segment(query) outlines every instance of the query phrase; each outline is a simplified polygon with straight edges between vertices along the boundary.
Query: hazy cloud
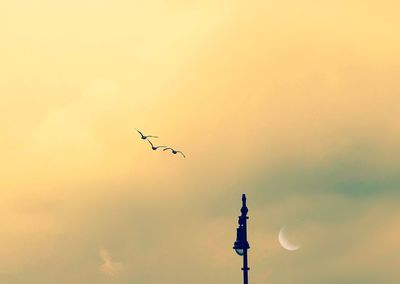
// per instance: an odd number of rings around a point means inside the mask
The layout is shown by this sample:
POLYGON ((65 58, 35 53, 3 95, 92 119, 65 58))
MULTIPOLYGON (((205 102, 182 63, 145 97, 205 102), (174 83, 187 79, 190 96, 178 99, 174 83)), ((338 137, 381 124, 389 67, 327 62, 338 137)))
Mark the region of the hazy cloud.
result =
POLYGON ((99 268, 102 273, 106 275, 111 277, 116 276, 120 273, 122 272, 123 265, 119 262, 113 261, 109 253, 105 248, 101 248, 99 252, 99 255, 103 263, 101 264, 99 268))
POLYGON ((0 249, 1 283, 10 284, 130 283, 235 283, 241 279, 241 262, 232 249, 242 193, 248 193, 251 279, 257 284, 398 283, 395 276, 400 262, 397 245, 400 159, 399 80, 399 4, 389 0, 360 2, 354 0, 322 1, 203 1, 44 1, 6 2, 1 10, 2 34, 0 80, 1 177, 0 182, 0 249), (146 143, 138 138, 135 128, 160 136, 159 141, 183 150, 189 158, 181 159, 161 151, 151 151, 146 143), (294 254, 279 247, 277 235, 282 225, 287 225, 294 238, 304 246, 294 254))

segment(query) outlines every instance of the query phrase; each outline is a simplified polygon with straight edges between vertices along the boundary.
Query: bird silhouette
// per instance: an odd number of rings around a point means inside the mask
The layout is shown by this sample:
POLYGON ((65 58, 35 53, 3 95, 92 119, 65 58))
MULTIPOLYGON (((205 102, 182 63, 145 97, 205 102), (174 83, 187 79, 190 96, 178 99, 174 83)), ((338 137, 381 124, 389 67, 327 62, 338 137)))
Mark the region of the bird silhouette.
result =
POLYGON ((135 130, 141 135, 141 139, 145 140, 151 137, 154 138, 158 138, 158 136, 146 135, 145 135, 140 131, 137 129, 135 130))
POLYGON ((164 149, 163 150, 163 151, 170 150, 171 150, 172 154, 175 154, 180 153, 185 159, 186 157, 183 152, 175 150, 175 149, 168 147, 164 149))
POLYGON ((157 150, 159 148, 164 148, 168 146, 154 146, 152 142, 151 141, 147 139, 148 142, 150 143, 152 150, 157 150))

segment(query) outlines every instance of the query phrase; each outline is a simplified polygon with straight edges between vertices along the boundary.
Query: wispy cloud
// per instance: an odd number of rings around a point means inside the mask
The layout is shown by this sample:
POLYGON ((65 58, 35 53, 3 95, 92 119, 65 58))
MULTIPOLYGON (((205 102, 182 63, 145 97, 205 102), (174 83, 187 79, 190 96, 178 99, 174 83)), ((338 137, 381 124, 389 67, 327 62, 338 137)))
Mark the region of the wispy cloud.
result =
POLYGON ((122 267, 123 269, 122 263, 113 261, 109 253, 105 248, 101 248, 99 252, 99 255, 103 263, 101 264, 99 268, 101 272, 105 275, 112 277, 117 275, 122 272, 122 267))

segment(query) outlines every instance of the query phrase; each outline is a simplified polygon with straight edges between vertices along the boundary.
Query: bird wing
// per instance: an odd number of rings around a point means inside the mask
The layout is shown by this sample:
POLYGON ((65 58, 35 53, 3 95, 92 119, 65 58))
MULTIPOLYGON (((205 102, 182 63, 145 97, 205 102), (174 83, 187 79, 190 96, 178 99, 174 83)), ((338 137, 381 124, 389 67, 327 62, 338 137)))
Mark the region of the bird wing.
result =
POLYGON ((162 150, 164 151, 169 150, 174 150, 172 148, 168 147, 162 150))
POLYGON ((179 151, 176 152, 182 154, 182 155, 185 159, 186 157, 183 152, 179 151))
POLYGON ((148 136, 145 137, 158 138, 158 136, 156 136, 148 135, 148 136))
POLYGON ((144 137, 143 133, 137 129, 135 130, 143 137, 144 137))
POLYGON ((154 146, 151 141, 147 139, 147 140, 150 144, 153 148, 154 146))

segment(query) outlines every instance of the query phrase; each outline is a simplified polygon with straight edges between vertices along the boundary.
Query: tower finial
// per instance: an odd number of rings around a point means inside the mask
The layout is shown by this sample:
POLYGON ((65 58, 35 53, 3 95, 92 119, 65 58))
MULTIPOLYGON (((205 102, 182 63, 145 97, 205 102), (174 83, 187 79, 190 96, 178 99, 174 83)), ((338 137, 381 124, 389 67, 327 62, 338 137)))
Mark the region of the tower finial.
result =
POLYGON ((248 211, 248 209, 246 205, 246 195, 244 194, 242 194, 242 207, 241 209, 242 215, 246 216, 246 215, 248 211))

